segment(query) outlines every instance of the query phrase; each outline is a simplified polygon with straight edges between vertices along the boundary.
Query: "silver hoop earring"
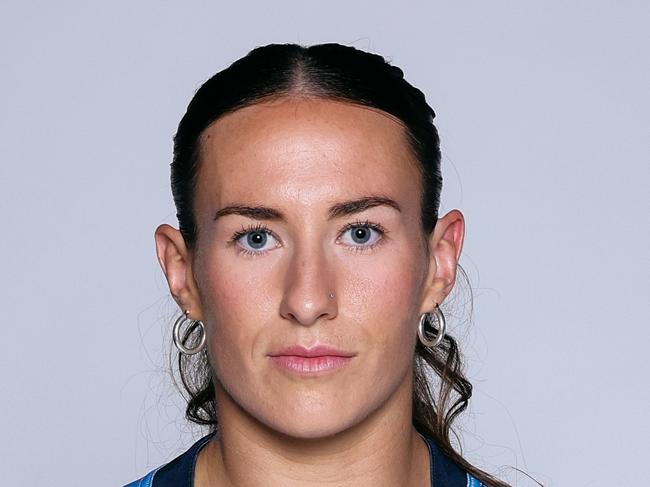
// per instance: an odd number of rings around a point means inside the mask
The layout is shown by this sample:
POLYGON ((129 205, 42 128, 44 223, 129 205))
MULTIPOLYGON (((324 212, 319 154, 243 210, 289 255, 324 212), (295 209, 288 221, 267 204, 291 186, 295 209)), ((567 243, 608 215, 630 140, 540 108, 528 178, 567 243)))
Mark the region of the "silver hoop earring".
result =
POLYGON ((175 346, 182 354, 189 355, 194 355, 204 350, 206 343, 206 334, 203 322, 199 320, 192 320, 186 314, 179 317, 174 324, 173 331, 173 341, 175 346), (201 330, 201 337, 198 344, 192 348, 188 348, 183 344, 181 336, 181 327, 188 321, 190 322, 189 327, 193 327, 197 323, 201 330))
POLYGON ((420 317, 418 328, 418 334, 420 342, 425 346, 430 348, 434 348, 442 342, 446 332, 446 321, 444 316, 437 303, 433 312, 423 313, 420 317), (428 324, 433 326, 432 321, 435 321, 437 326, 436 334, 434 338, 428 338, 433 334, 424 328, 428 324))

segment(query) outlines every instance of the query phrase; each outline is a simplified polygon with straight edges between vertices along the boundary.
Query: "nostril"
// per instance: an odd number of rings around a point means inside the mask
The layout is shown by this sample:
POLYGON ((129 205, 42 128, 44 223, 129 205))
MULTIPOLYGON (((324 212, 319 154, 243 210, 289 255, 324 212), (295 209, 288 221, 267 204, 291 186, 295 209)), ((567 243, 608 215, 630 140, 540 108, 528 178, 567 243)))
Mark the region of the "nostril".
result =
POLYGON ((337 315, 337 303, 335 299, 335 293, 319 293, 320 299, 314 299, 314 296, 307 296, 293 290, 294 292, 288 291, 284 296, 280 306, 280 313, 282 317, 288 320, 293 321, 304 326, 310 326, 321 320, 329 320, 333 318, 337 315))

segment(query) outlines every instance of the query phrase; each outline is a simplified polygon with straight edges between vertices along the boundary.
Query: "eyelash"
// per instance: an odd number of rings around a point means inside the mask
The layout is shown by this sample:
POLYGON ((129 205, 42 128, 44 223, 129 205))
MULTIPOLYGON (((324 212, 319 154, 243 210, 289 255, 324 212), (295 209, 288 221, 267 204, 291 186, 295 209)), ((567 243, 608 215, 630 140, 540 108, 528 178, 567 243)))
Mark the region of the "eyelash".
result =
POLYGON ((271 235, 278 240, 274 233, 264 224, 256 223, 258 224, 251 224, 247 226, 242 225, 241 230, 237 231, 231 238, 229 242, 230 244, 234 244, 237 248, 237 251, 241 254, 254 257, 265 254, 269 251, 252 252, 238 245, 236 245, 238 240, 242 237, 250 233, 267 233, 271 235))
POLYGON ((337 242, 340 240, 344 233, 353 228, 362 227, 366 227, 376 231, 379 235, 378 240, 373 244, 365 246, 351 246, 350 250, 354 252, 367 252, 372 250, 384 243, 387 232, 385 228, 379 224, 371 222, 368 220, 362 221, 358 220, 344 226, 337 237, 337 242))
MULTIPOLYGON (((336 239, 339 242, 344 233, 352 228, 365 227, 369 228, 379 233, 379 239, 373 244, 366 246, 350 246, 350 250, 354 252, 365 252, 370 251, 383 244, 386 236, 388 232, 382 225, 365 220, 357 220, 357 221, 347 224, 341 229, 336 239)), ((233 235, 228 243, 235 244, 241 238, 250 233, 267 233, 277 240, 279 240, 271 230, 266 225, 259 223, 246 226, 242 225, 242 228, 233 235)), ((268 251, 253 252, 237 245, 239 253, 251 256, 265 255, 268 251)))

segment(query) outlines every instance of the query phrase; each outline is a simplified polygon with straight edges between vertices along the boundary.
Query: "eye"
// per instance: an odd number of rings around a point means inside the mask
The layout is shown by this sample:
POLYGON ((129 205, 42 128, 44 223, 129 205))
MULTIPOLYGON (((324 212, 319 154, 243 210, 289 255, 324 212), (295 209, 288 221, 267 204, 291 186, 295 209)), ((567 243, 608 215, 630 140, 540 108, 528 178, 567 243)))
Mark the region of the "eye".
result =
POLYGON ((353 247, 357 250, 364 250, 372 248, 382 241, 385 231, 380 225, 367 222, 357 222, 346 226, 340 235, 339 240, 346 245, 353 247))
POLYGON ((249 227, 243 227, 241 231, 235 233, 231 241, 237 244, 241 248, 239 249, 242 253, 249 254, 263 254, 270 250, 279 246, 279 243, 270 230, 262 224, 249 227))

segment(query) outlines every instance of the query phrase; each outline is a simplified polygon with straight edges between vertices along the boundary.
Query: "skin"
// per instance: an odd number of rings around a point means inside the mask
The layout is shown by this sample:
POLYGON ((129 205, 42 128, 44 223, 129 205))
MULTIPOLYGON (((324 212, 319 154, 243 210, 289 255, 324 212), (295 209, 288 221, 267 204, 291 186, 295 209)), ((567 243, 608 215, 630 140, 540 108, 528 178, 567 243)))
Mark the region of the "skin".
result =
POLYGON ((423 235, 420 222, 420 177, 401 124, 387 113, 343 102, 307 97, 285 97, 240 109, 219 119, 203 133, 195 205, 198 233, 196 247, 188 250, 178 230, 163 224, 156 231, 157 254, 175 301, 192 317, 205 323, 210 361, 214 371, 221 433, 200 452, 195 477, 196 486, 429 486, 428 448, 412 426, 411 407, 413 357, 419 315, 442 303, 454 285, 464 234, 464 217, 456 209, 440 218, 432 235, 423 235), (268 356, 274 349, 299 344, 309 348, 321 343, 355 354, 345 366, 325 374, 300 377, 276 366, 268 356), (384 204, 331 218, 330 209, 336 204, 371 196, 391 199, 400 209, 384 204), (283 217, 270 219, 230 213, 215 220, 216 212, 232 205, 272 208, 283 217), (232 235, 259 224, 265 226, 266 243, 262 250, 251 248, 246 235, 234 241, 232 235), (370 232, 370 240, 361 243, 353 238, 354 223, 370 232), (367 222, 381 226, 384 233, 362 226, 367 222))

